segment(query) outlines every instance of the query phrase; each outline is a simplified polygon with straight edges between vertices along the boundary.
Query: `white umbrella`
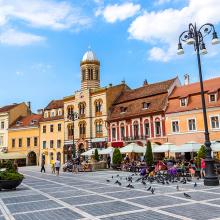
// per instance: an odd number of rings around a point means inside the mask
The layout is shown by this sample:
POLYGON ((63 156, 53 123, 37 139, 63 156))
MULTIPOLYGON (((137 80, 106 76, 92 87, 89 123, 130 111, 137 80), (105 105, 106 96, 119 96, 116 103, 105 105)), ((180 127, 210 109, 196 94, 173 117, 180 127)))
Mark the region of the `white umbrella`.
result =
POLYGON ((114 150, 114 148, 113 147, 109 147, 100 151, 99 152, 100 155, 111 154, 114 150))
POLYGON ((142 147, 134 143, 131 143, 126 146, 120 149, 121 153, 144 153, 144 147, 142 147))
POLYGON ((213 152, 220 152, 220 142, 214 142, 211 146, 213 152))
POLYGON ((171 143, 167 143, 169 142, 162 144, 164 145, 159 145, 155 147, 152 149, 153 153, 163 153, 168 152, 172 149, 170 148, 173 148, 177 146, 171 143))
POLYGON ((170 152, 176 153, 179 152, 177 153, 192 152, 196 152, 200 149, 201 145, 201 144, 198 143, 193 141, 189 141, 191 142, 188 142, 184 144, 179 146, 173 147, 170 149, 170 152))
POLYGON ((97 148, 93 148, 81 154, 83 156, 91 156, 95 154, 95 149, 97 148))

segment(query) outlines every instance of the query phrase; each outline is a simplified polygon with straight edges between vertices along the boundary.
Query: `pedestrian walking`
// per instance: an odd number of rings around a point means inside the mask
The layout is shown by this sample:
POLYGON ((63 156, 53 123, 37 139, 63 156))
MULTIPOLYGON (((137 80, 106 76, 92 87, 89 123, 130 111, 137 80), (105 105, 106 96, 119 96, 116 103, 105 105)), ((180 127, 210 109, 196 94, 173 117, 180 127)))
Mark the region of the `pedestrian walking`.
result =
POLYGON ((50 164, 51 166, 51 173, 54 174, 55 174, 55 165, 53 160, 52 159, 50 164))
POLYGON ((41 165, 41 174, 44 170, 44 174, 46 172, 45 167, 45 160, 43 158, 41 165))
POLYGON ((55 162, 54 167, 55 165, 56 175, 59 176, 59 173, 61 164, 59 160, 57 159, 55 162))
POLYGON ((111 159, 110 155, 108 155, 107 160, 107 165, 110 170, 111 159))
POLYGON ((72 172, 76 174, 77 172, 77 162, 75 157, 73 160, 73 165, 72 172))
POLYGON ((201 178, 204 178, 205 176, 205 167, 206 167, 204 158, 202 158, 201 161, 201 172, 200 170, 201 174, 201 178))

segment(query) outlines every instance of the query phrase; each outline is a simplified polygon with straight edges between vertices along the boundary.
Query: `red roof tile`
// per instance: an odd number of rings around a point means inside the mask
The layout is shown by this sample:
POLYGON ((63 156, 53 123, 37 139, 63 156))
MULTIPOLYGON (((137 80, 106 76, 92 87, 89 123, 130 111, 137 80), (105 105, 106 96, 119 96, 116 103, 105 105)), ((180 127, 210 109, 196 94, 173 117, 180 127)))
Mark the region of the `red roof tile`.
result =
POLYGON ((34 114, 24 117, 19 117, 14 124, 11 125, 10 128, 17 128, 32 127, 38 127, 40 119, 42 118, 42 115, 34 114))
POLYGON ((132 90, 128 90, 124 91, 120 97, 116 100, 115 104, 123 103, 124 102, 138 99, 155 95, 167 92, 170 87, 175 81, 178 78, 174 78, 169 80, 156 83, 150 84, 145 85, 139 88, 132 90))
MULTIPOLYGON (((182 86, 174 89, 173 93, 170 95, 169 100, 168 109, 167 107, 166 113, 172 113, 181 112, 200 109, 202 108, 201 98, 200 91, 200 83, 198 82, 187 85, 182 86), (186 97, 188 98, 188 102, 187 106, 183 107, 180 106, 180 98, 183 98, 181 97, 186 97)), ((207 80, 204 81, 204 88, 205 94, 206 106, 210 108, 213 107, 220 107, 220 99, 219 95, 220 85, 220 77, 216 78, 207 80), (215 90, 218 94, 216 102, 209 102, 209 98, 208 93, 210 93, 210 91, 214 92, 215 90)))
POLYGON ((54 109, 63 108, 64 106, 64 101, 62 100, 52 100, 47 106, 44 110, 50 110, 54 109))

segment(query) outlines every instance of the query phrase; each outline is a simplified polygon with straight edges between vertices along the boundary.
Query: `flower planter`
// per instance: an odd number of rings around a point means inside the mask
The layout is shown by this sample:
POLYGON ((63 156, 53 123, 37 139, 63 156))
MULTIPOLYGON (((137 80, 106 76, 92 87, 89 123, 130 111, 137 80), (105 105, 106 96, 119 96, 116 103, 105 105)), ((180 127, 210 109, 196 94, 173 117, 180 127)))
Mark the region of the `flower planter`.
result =
POLYGON ((112 169, 117 170, 119 170, 121 167, 121 165, 119 164, 111 164, 112 169))
POLYGON ((16 189, 21 183, 23 179, 19 180, 0 180, 0 190, 3 189, 8 189, 6 190, 12 189, 16 189))

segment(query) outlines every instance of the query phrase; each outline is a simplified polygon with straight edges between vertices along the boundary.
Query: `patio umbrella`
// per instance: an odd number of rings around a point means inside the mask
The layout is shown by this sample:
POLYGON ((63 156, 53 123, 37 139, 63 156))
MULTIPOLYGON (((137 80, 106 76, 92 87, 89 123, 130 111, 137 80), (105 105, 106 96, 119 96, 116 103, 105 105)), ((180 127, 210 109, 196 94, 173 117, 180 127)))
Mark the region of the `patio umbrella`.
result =
POLYGON ((95 154, 95 149, 97 148, 93 148, 81 154, 83 156, 91 156, 95 154))
POLYGON ((196 152, 200 149, 201 145, 201 144, 198 143, 193 141, 189 141, 191 142, 188 142, 182 145, 173 147, 170 150, 170 152, 178 153, 191 152, 196 152))
POLYGON ((114 148, 113 147, 109 147, 107 148, 99 151, 100 156, 101 155, 110 154, 114 151, 114 148))
POLYGON ((220 152, 220 142, 214 142, 211 146, 213 152, 220 152))
POLYGON ((169 142, 165 143, 162 145, 158 145, 152 149, 153 153, 163 153, 168 152, 172 149, 170 148, 173 148, 177 146, 171 143, 167 143, 169 142))
POLYGON ((144 151, 144 147, 142 147, 134 143, 131 143, 126 146, 120 149, 121 153, 142 153, 143 155, 144 151))

